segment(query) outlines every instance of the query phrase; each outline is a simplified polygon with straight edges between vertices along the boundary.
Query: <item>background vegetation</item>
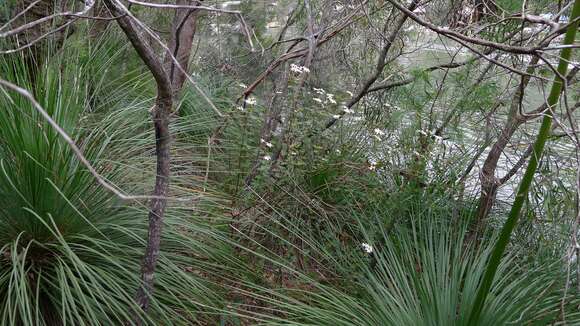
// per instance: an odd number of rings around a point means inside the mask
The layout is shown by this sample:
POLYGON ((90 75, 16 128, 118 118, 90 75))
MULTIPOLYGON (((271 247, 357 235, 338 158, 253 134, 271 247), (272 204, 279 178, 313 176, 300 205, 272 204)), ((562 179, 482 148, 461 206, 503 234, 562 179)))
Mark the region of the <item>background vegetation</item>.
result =
POLYGON ((574 36, 566 43, 562 34, 578 30, 579 1, 350 1, 192 1, 180 0, 155 7, 134 1, 38 1, 2 2, 0 14, 0 325, 505 325, 580 325, 580 279, 578 233, 578 149, 577 126, 579 54, 574 36), (538 170, 529 172, 530 189, 523 192, 521 212, 509 212, 531 156, 538 170), (531 148, 545 115, 553 119, 544 128, 547 143, 543 152, 531 148), (168 176, 163 176, 161 139, 168 139, 168 176), (147 287, 147 266, 154 268, 153 291, 147 287), (515 228, 499 235, 509 215, 515 228), (166 193, 158 193, 160 182, 169 180, 166 193), (57 131, 41 112, 46 112, 61 129, 57 131), (559 82, 563 87, 548 99, 548 94, 559 82), (160 243, 154 242, 153 231, 160 230, 160 243), (165 118, 168 137, 161 136, 165 118), (564 61, 568 69, 554 71, 564 61))

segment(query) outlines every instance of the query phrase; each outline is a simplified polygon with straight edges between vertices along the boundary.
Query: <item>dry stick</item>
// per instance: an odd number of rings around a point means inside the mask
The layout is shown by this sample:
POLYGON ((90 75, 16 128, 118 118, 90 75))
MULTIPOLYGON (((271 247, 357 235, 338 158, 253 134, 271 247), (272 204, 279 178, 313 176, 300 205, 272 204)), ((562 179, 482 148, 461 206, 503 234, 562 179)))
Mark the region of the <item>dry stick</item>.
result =
MULTIPOLYGON (((169 189, 170 165, 170 148, 171 136, 169 128, 169 117, 173 104, 173 93, 170 80, 160 61, 148 43, 144 38, 140 29, 134 25, 135 20, 124 6, 118 0, 105 0, 106 5, 113 15, 120 16, 124 13, 128 14, 119 18, 117 22, 133 46, 152 74, 157 84, 157 91, 156 108, 152 113, 155 130, 157 166, 156 179, 153 194, 162 198, 155 198, 150 200, 149 222, 147 244, 143 260, 141 282, 136 294, 136 304, 146 313, 149 307, 154 285, 154 272, 159 255, 164 213, 167 203, 166 197, 169 189)), ((141 326, 142 320, 136 311, 133 317, 136 324, 141 326)))

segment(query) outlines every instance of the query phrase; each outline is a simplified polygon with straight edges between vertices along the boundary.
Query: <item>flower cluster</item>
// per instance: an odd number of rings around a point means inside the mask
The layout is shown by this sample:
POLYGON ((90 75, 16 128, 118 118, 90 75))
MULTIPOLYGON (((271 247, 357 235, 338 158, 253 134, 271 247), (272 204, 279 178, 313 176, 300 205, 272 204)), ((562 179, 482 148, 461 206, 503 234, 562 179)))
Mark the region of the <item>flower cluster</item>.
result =
POLYGON ((334 99, 334 94, 326 92, 324 89, 320 88, 314 88, 316 87, 313 88, 314 92, 320 97, 314 97, 313 100, 321 104, 337 104, 337 102, 335 98, 334 99))
POLYGON ((350 109, 346 106, 343 106, 343 112, 346 114, 353 114, 354 112, 354 110, 350 109))
POLYGON ((435 141, 435 142, 439 144, 443 144, 445 143, 444 139, 435 132, 435 130, 434 130, 430 132, 426 132, 422 130, 418 130, 417 132, 427 137, 432 137, 435 141))
POLYGON ((379 141, 382 141, 382 138, 380 138, 386 135, 386 133, 384 131, 378 128, 376 128, 373 130, 374 134, 373 136, 379 141))
POLYGON ((307 67, 304 66, 300 66, 295 64, 291 64, 290 67, 290 71, 298 74, 307 73, 311 72, 310 71, 307 67))

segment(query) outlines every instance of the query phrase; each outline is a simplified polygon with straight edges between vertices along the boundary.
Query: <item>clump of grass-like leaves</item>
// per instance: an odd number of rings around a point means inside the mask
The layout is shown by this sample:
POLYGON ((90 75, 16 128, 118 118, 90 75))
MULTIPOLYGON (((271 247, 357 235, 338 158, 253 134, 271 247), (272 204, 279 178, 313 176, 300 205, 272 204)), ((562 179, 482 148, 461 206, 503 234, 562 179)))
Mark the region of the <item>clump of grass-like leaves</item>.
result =
MULTIPOLYGON (((0 264, 0 324, 13 325, 112 325, 130 322, 136 315, 147 324, 190 324, 199 318, 198 312, 221 307, 220 293, 216 286, 205 280, 203 274, 216 276, 225 267, 212 263, 227 252, 227 244, 220 243, 221 236, 208 227, 193 221, 188 210, 168 209, 160 257, 156 274, 156 288, 149 313, 145 316, 134 304, 134 295, 140 281, 140 264, 147 232, 147 211, 143 203, 125 204, 97 184, 93 177, 78 160, 67 145, 33 108, 26 98, 2 89, 0 96, 0 264)), ((33 90, 38 101, 58 124, 72 137, 101 174, 114 184, 126 184, 134 175, 117 162, 138 155, 148 155, 146 146, 126 149, 135 144, 132 125, 143 126, 143 121, 124 120, 134 117, 135 101, 107 97, 104 105, 118 104, 115 109, 103 110, 93 107, 95 98, 101 90, 91 81, 94 62, 107 62, 115 52, 98 49, 84 57, 71 51, 54 58, 41 69, 34 83, 30 83, 20 57, 4 57, 1 66, 3 78, 21 86, 33 90), (82 128, 94 110, 104 115, 114 112, 115 122, 82 128), (132 102, 130 110, 122 106, 132 102)), ((125 191, 147 191, 140 186, 125 191)), ((132 89, 126 88, 124 95, 130 94, 132 89)), ((144 113, 149 108, 140 103, 144 113)), ((115 96, 124 96, 122 92, 116 92, 115 96)))
MULTIPOLYGON (((419 206, 415 209, 423 214, 412 216, 409 223, 399 223, 391 229, 382 227, 386 220, 377 219, 374 229, 368 225, 358 230, 362 237, 358 242, 333 241, 341 244, 342 250, 325 260, 327 264, 337 263, 337 266, 324 266, 325 270, 340 271, 338 278, 321 278, 314 273, 307 276, 299 271, 290 269, 296 275, 296 284, 309 283, 308 289, 300 287, 266 291, 269 303, 277 313, 267 324, 294 325, 471 325, 468 319, 494 243, 495 236, 489 236, 476 247, 467 239, 466 223, 449 221, 445 215, 431 215, 432 210, 419 206)), ((562 261, 556 259, 543 263, 523 262, 517 258, 517 253, 513 252, 501 262, 488 300, 476 325, 495 325, 518 324, 532 325, 561 324, 563 313, 568 324, 580 322, 580 315, 576 309, 580 302, 573 289, 568 289, 566 300, 562 302, 565 284, 565 271, 562 261)), ((327 250, 320 248, 304 248, 304 255, 329 254, 327 250)), ((304 244, 324 245, 315 239, 309 239, 305 231, 293 231, 305 235, 304 244)), ((355 220, 361 219, 354 213, 355 220)))

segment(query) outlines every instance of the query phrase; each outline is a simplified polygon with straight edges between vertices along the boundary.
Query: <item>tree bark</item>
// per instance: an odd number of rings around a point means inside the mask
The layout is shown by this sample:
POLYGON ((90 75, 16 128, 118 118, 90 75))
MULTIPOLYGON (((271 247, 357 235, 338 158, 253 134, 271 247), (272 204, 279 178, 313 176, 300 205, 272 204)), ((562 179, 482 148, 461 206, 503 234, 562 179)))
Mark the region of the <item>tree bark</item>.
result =
MULTIPOLYGON (((150 201, 148 238, 142 265, 141 278, 142 282, 136 294, 136 303, 143 312, 147 312, 150 304, 150 299, 153 293, 154 283, 154 273, 160 250, 160 244, 170 179, 170 149, 171 137, 169 127, 169 119, 173 104, 173 93, 171 81, 161 62, 158 58, 142 33, 142 29, 138 27, 131 16, 126 14, 129 10, 113 0, 105 0, 105 4, 114 16, 119 16, 117 22, 137 52, 152 74, 157 85, 157 93, 156 104, 152 114, 155 131, 156 145, 157 173, 152 197, 150 201)), ((134 322, 139 326, 143 320, 135 313, 134 322)))

